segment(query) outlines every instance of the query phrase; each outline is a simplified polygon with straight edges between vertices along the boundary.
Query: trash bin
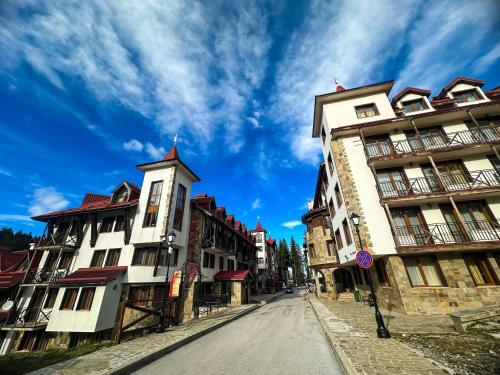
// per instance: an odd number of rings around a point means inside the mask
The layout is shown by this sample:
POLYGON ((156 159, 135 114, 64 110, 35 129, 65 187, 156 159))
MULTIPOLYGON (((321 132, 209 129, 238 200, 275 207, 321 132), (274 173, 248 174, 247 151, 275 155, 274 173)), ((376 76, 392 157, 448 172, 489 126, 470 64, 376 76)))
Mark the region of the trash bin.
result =
POLYGON ((356 302, 360 302, 362 301, 360 293, 358 290, 354 290, 356 291, 353 291, 353 295, 356 302))

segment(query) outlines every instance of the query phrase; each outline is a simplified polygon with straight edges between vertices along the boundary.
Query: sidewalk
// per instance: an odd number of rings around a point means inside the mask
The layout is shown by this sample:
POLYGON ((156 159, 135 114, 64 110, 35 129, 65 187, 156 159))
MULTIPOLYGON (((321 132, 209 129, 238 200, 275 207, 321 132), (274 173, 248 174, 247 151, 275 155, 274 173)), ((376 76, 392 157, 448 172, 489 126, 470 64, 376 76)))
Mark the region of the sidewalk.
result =
MULTIPOLYGON (((79 357, 31 372, 28 374, 37 375, 55 374, 62 375, 73 375, 122 374, 128 373, 145 365, 189 343, 206 334, 259 308, 262 304, 249 304, 227 309, 218 313, 187 322, 179 326, 168 328, 164 334, 152 334, 116 345, 79 357)), ((277 299, 281 294, 268 295, 267 302, 277 299)))
MULTIPOLYGON (((370 375, 379 374, 410 375, 443 375, 449 373, 432 361, 422 356, 403 344, 393 339, 379 339, 376 335, 376 326, 373 308, 348 300, 333 301, 319 300, 315 295, 309 295, 310 302, 341 364, 348 375, 370 375)), ((393 329, 399 332, 413 332, 422 329, 422 317, 408 317, 401 314, 385 312, 384 318, 389 329, 393 329)), ((429 328, 443 332, 453 332, 453 325, 444 317, 438 317, 436 322, 430 323, 431 319, 425 316, 427 323, 433 326, 429 328)))

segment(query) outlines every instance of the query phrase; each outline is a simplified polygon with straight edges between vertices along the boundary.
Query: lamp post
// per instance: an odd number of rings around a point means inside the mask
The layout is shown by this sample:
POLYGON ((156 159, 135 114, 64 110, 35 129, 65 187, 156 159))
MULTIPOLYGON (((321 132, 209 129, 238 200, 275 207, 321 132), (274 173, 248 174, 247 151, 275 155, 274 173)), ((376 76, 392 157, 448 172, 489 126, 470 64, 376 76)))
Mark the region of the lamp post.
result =
MULTIPOLYGON (((375 311, 375 317, 377 324, 377 336, 380 338, 389 338, 391 337, 389 332, 386 328, 383 319, 382 315, 379 310, 376 296, 372 279, 370 272, 367 272, 370 289, 373 300, 375 311)), ((350 217, 351 221, 355 227, 358 238, 360 245, 361 250, 363 250, 363 245, 359 230, 360 219, 359 215, 353 212, 350 217)))
MULTIPOLYGON (((165 332, 165 312, 166 296, 168 287, 169 279, 170 256, 173 252, 172 246, 175 241, 176 235, 174 231, 171 231, 167 236, 167 242, 168 246, 166 263, 167 267, 167 270, 165 282, 165 289, 163 293, 162 300, 162 307, 160 315, 159 323, 157 329, 157 333, 161 333, 165 332)), ((165 238, 165 236, 161 236, 161 238, 165 238)))

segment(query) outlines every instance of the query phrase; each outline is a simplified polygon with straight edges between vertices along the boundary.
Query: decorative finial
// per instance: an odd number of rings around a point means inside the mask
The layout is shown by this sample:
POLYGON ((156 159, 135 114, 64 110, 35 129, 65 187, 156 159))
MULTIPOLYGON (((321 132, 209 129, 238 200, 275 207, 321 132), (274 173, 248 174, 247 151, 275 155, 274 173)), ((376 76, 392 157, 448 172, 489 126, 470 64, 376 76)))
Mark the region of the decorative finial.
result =
POLYGON ((174 145, 176 145, 178 136, 176 132, 174 139, 174 145))

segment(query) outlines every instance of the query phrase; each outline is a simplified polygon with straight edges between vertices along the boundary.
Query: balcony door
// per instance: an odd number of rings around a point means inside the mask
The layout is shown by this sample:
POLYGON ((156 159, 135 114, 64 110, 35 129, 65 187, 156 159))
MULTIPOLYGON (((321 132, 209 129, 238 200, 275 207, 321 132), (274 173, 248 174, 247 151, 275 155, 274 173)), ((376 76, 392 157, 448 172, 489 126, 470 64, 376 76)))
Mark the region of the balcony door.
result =
POLYGON ((422 245, 433 240, 429 236, 429 232, 421 211, 418 207, 404 207, 406 208, 391 209, 391 215, 396 228, 396 233, 402 245, 422 245))
POLYGON ((500 132, 498 128, 498 120, 493 119, 493 120, 479 120, 479 127, 473 122, 468 122, 467 125, 474 139, 479 142, 486 141, 490 141, 495 140, 500 138, 500 132))
POLYGON ((366 136, 365 141, 367 152, 369 157, 376 157, 389 155, 393 155, 393 148, 391 140, 387 134, 380 135, 367 137, 366 136))
POLYGON ((473 241, 500 240, 500 229, 497 221, 485 201, 471 201, 469 202, 461 202, 457 204, 459 210, 463 218, 465 224, 471 236, 473 241))
POLYGON ((42 306, 43 301, 45 293, 44 294, 45 290, 44 288, 36 288, 30 300, 29 306, 24 317, 24 321, 28 323, 29 322, 35 322, 35 321, 42 306))
POLYGON ((391 169, 377 170, 376 174, 380 191, 383 197, 400 196, 405 196, 409 194, 408 184, 407 179, 402 168, 395 169, 391 169))
POLYGON ((421 142, 420 143, 419 138, 414 130, 409 131, 405 132, 407 136, 409 144, 413 151, 421 150, 423 145, 424 149, 429 149, 442 148, 447 146, 448 142, 448 138, 444 132, 441 126, 436 127, 430 127, 421 129, 417 129, 419 133, 421 142))
POLYGON ((436 167, 439 173, 439 177, 429 163, 421 166, 424 175, 431 189, 431 191, 436 192, 442 191, 443 188, 449 191, 468 189, 472 180, 466 168, 462 162, 458 160, 450 161, 436 163, 436 167))
POLYGON ((465 229, 462 226, 457 218, 456 213, 453 209, 451 205, 447 204, 439 205, 439 206, 443 215, 445 219, 447 228, 449 233, 445 233, 445 242, 462 242, 467 241, 468 238, 465 233, 466 233, 465 229))

